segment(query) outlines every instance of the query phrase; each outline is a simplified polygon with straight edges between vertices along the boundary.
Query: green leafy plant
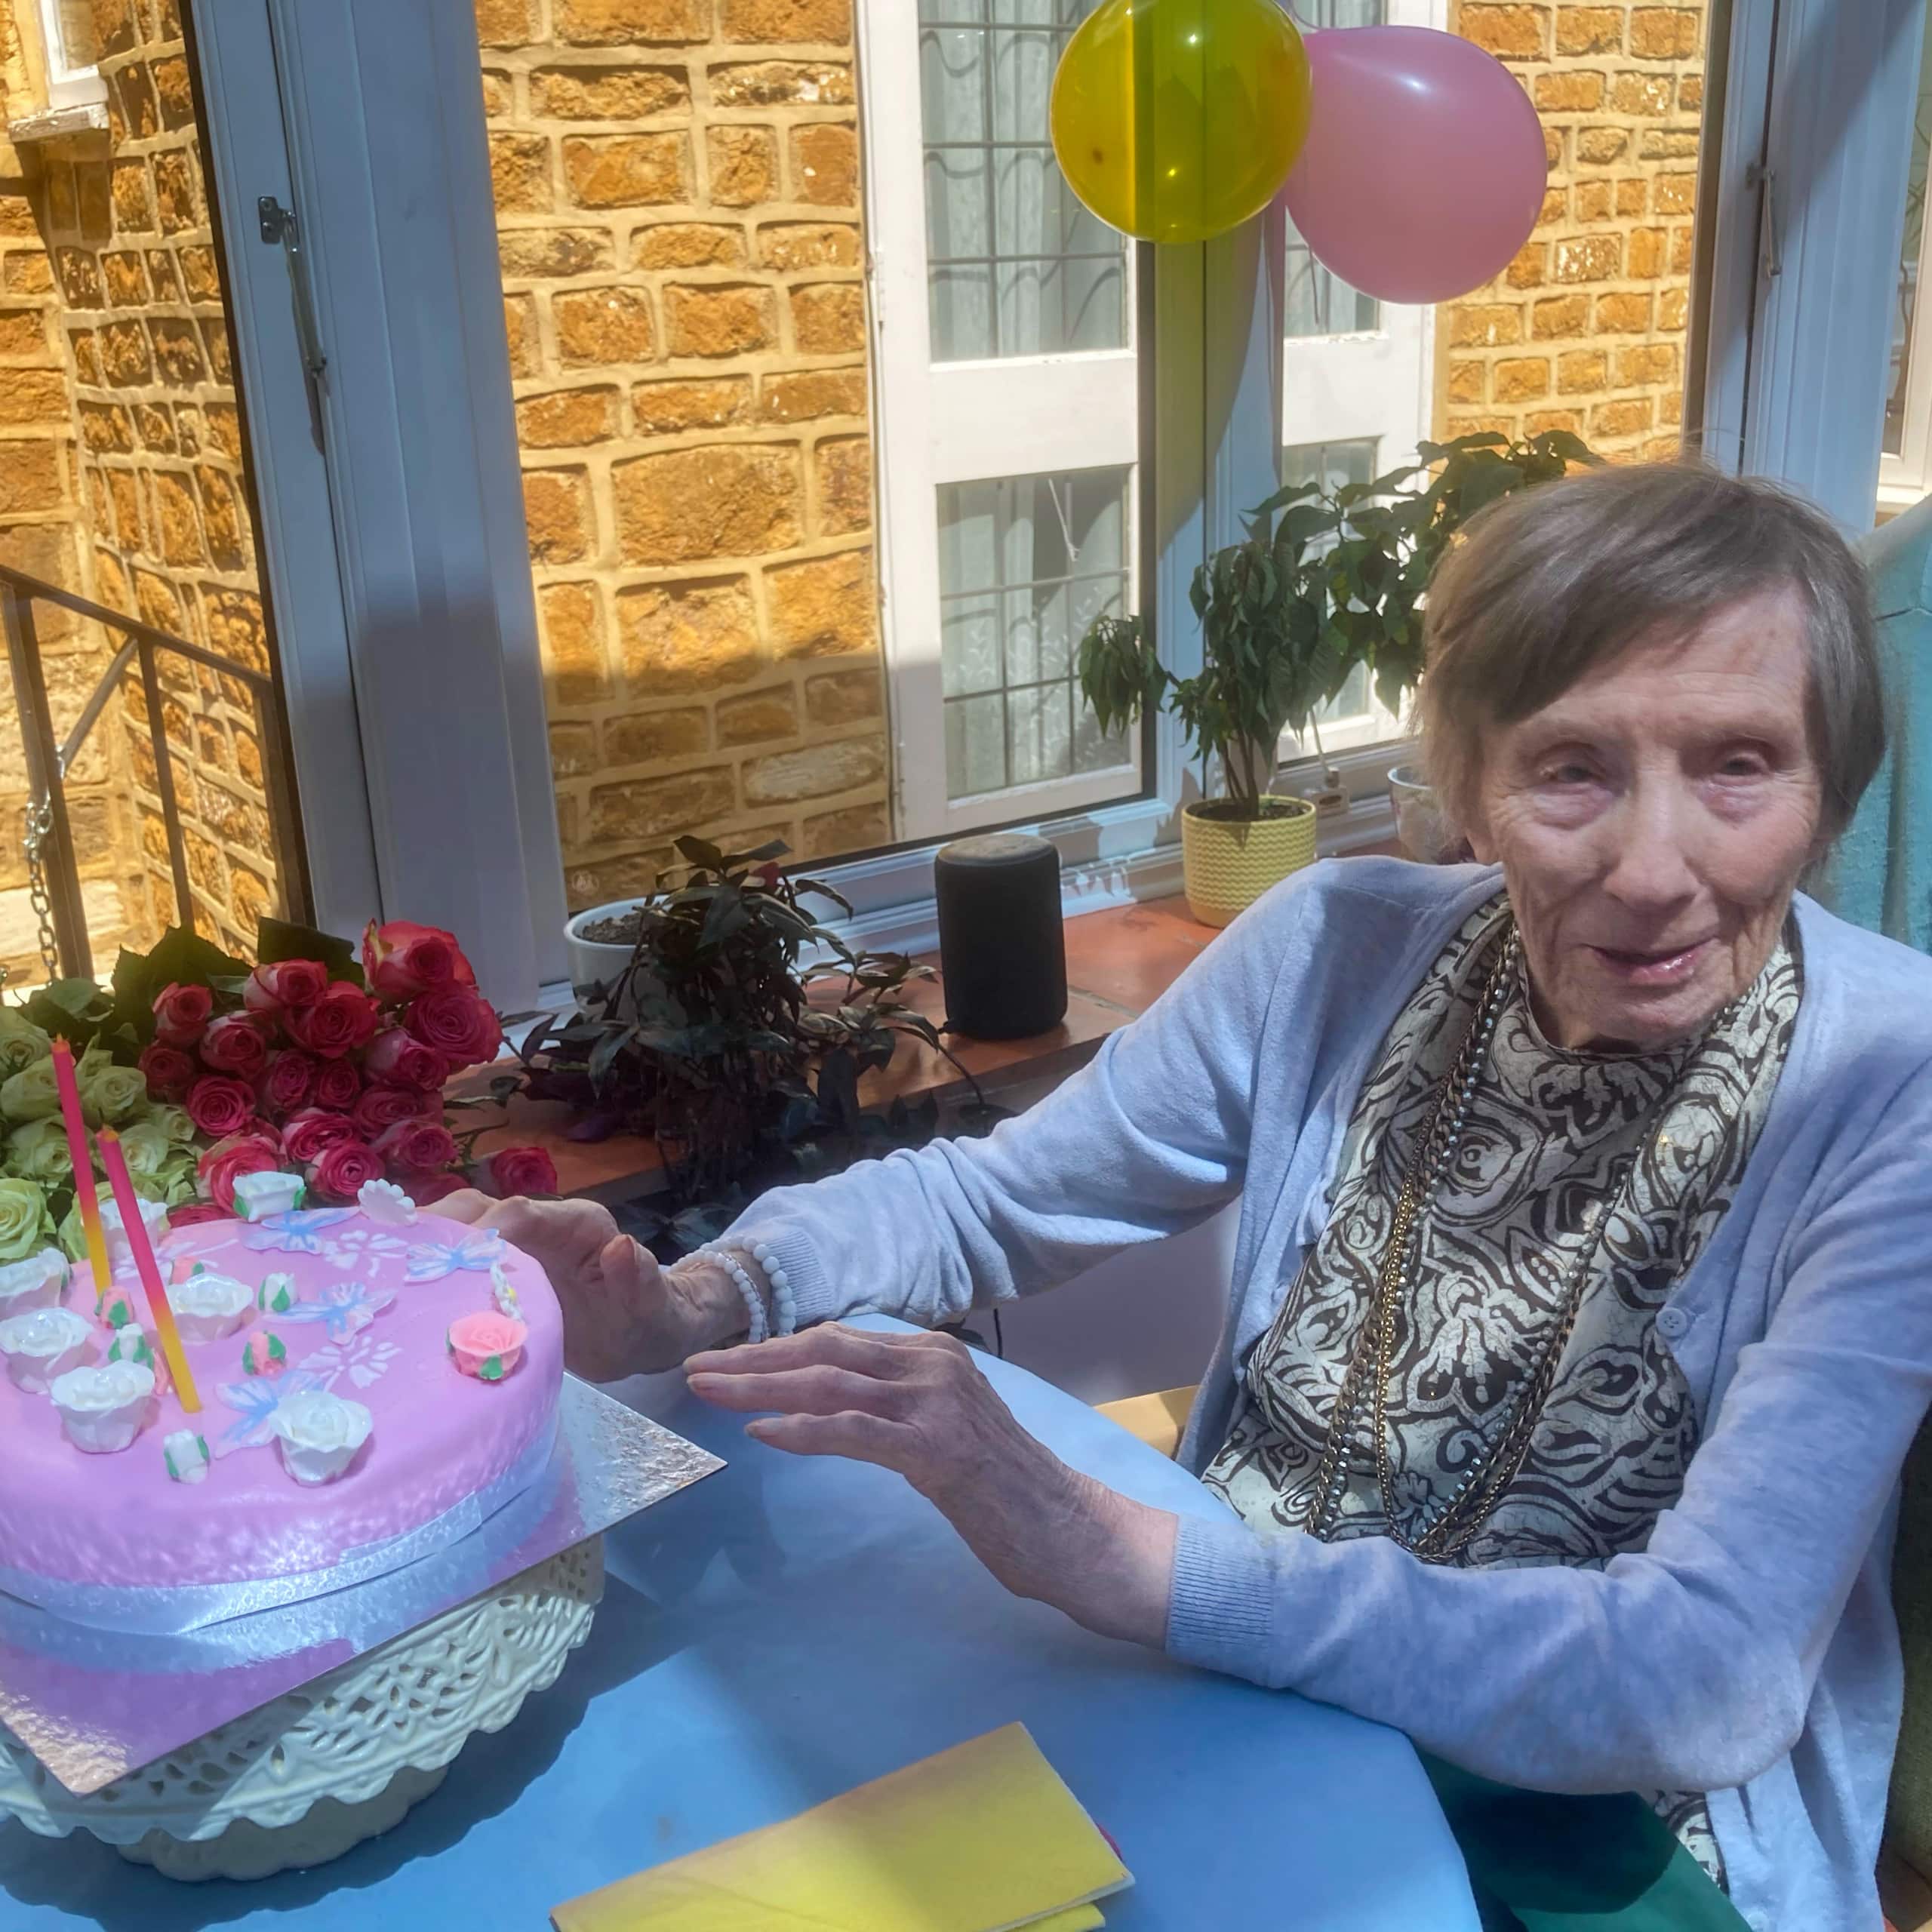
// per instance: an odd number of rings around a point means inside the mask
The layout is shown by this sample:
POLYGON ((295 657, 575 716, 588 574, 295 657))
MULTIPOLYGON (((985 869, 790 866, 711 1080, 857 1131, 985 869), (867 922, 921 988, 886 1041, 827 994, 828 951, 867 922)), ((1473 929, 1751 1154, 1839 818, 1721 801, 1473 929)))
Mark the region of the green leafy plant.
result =
MULTIPOLYGON (((850 904, 826 884, 784 872, 781 842, 737 854, 687 837, 676 842, 685 863, 638 905, 632 957, 608 986, 583 990, 571 1015, 540 1021, 520 1042, 521 1073, 498 1079, 491 1097, 499 1103, 518 1090, 567 1102, 580 1113, 577 1137, 592 1140, 623 1128, 654 1138, 665 1158, 672 1208, 656 1220, 673 1247, 690 1247, 718 1232, 755 1187, 811 1174, 932 1137, 940 1124, 933 1102, 868 1110, 860 1100, 861 1078, 889 1066, 901 1037, 921 1039, 958 1066, 934 1023, 905 1001, 905 990, 931 970, 901 955, 854 952, 817 921, 801 902, 814 897, 850 913, 850 904), (808 948, 827 955, 820 963, 800 967, 808 948)), ((983 1102, 967 1114, 969 1127, 992 1117, 983 1102)))
POLYGON ((1491 432, 1419 446, 1419 461, 1370 481, 1331 489, 1318 480, 1284 488, 1249 513, 1247 536, 1196 568, 1189 599, 1202 631, 1202 670, 1182 678, 1160 663, 1152 632, 1140 617, 1099 618, 1081 639, 1078 668, 1082 692, 1103 730, 1117 731, 1163 703, 1171 708, 1202 760, 1220 762, 1230 817, 1251 820, 1266 815, 1265 790, 1281 732, 1304 733, 1359 666, 1367 666, 1381 703, 1398 713, 1423 672, 1422 603, 1434 570, 1472 516, 1499 498, 1601 460, 1573 434, 1555 430, 1516 441, 1491 432))

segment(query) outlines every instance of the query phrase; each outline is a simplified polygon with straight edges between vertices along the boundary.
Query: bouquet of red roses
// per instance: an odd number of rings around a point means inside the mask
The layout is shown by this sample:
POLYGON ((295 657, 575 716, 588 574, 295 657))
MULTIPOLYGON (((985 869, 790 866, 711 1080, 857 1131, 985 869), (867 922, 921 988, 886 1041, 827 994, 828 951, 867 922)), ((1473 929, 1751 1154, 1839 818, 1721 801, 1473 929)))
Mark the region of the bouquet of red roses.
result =
MULTIPOLYGON (((155 1035, 139 1058, 152 1098, 181 1104, 210 1145, 198 1165, 207 1214, 233 1212, 235 1180, 251 1172, 281 1170, 302 1173, 312 1199, 352 1201, 368 1181, 389 1178, 425 1205, 465 1185, 459 1142, 445 1123, 441 1089, 454 1072, 495 1057, 502 1038, 501 1025, 451 934, 399 920, 368 928, 362 942, 361 984, 318 959, 292 958, 257 965, 243 979, 165 985, 152 1000, 155 1035)), ((498 1155, 491 1165, 500 1191, 555 1190, 555 1174, 540 1149, 515 1149, 498 1155)))

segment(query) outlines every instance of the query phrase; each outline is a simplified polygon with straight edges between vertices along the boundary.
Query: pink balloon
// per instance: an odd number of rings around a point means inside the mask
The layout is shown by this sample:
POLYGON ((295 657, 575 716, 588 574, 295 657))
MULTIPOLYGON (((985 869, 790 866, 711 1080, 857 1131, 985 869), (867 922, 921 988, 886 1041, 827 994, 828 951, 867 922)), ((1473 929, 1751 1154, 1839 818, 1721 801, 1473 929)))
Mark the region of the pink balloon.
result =
POLYGON ((1348 284, 1382 300, 1429 305, 1459 297, 1492 279, 1527 241, 1540 213, 1548 168, 1542 126, 1523 87, 1500 62, 1470 42, 1448 32, 1407 26, 1314 31, 1304 37, 1312 69, 1313 109, 1309 137, 1284 189, 1289 212, 1317 258, 1348 284))

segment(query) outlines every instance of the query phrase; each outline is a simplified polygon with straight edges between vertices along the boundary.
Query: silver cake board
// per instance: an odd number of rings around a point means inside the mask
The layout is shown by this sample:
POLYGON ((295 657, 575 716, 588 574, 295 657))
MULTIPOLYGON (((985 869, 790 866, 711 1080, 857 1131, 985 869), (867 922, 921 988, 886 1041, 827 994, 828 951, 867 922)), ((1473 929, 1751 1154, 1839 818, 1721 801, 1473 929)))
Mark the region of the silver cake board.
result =
POLYGON ((0 1721, 67 1790, 85 1796, 357 1658, 589 1537, 610 1529, 723 1466, 721 1461, 574 1377, 563 1380, 555 1446, 543 1478, 457 1544, 385 1577, 300 1603, 239 1617, 178 1636, 139 1636, 75 1624, 0 1594, 0 1721))

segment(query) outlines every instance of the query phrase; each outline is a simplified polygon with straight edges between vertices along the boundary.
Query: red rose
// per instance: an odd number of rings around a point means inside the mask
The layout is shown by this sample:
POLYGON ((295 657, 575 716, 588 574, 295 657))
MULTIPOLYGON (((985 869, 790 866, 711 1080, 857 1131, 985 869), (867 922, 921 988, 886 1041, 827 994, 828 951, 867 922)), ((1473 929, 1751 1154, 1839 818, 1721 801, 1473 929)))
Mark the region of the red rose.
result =
POLYGON ((272 1141, 248 1135, 235 1135, 217 1143, 204 1153, 198 1163, 197 1173, 203 1193, 219 1208, 229 1213, 235 1212, 234 1183, 242 1174, 278 1170, 282 1157, 272 1141))
POLYGON ((407 1191, 418 1208, 428 1207, 463 1189, 468 1185, 461 1175, 448 1171, 410 1177, 407 1191))
POLYGON ((178 1048, 191 1046, 198 1041, 213 1011, 213 995, 208 987, 170 983, 155 998, 152 1005, 156 1020, 156 1038, 165 1044, 178 1048))
POLYGON ((252 1081, 265 1072, 268 1060, 267 1044, 253 1015, 235 1014, 214 1020, 202 1037, 198 1050, 204 1064, 211 1070, 252 1081))
POLYGON ((407 1088, 377 1085, 366 1088, 355 1103, 351 1118, 358 1131, 373 1140, 391 1126, 406 1120, 441 1118, 439 1097, 407 1088))
POLYGON ((168 1209, 168 1219, 171 1229, 233 1218, 230 1213, 211 1201, 189 1201, 179 1204, 168 1209))
POLYGON ((558 1179, 552 1158, 546 1150, 533 1146, 504 1149, 492 1156, 488 1164, 488 1177, 491 1189, 500 1197, 537 1194, 555 1195, 559 1192, 558 1179))
POLYGON ((314 1001, 303 1008, 286 1010, 281 1016, 283 1026, 296 1044, 317 1056, 334 1060, 365 1046, 375 1033, 379 1017, 377 1007, 366 993, 346 981, 329 984, 314 1001))
POLYGON ((399 1121, 385 1130, 375 1143, 377 1151, 389 1166, 411 1173, 432 1173, 452 1165, 458 1156, 454 1138, 441 1121, 417 1119, 399 1121))
POLYGON ((195 1079, 199 1070, 192 1057, 179 1048, 157 1041, 144 1050, 137 1062, 146 1077, 148 1094, 152 1100, 169 1103, 179 1103, 195 1079))
POLYGON ((475 986, 474 973, 452 934, 441 930, 404 921, 392 921, 379 927, 372 921, 365 932, 362 952, 365 974, 372 991, 386 998, 406 999, 438 988, 454 986, 475 986))
POLYGON ((294 1114, 284 1125, 281 1138, 284 1149, 291 1162, 306 1166, 316 1160, 329 1146, 357 1138, 354 1125, 346 1115, 310 1107, 294 1114))
POLYGON ((442 1055, 414 1036, 402 1027, 389 1027, 378 1034, 364 1058, 364 1066, 371 1079, 426 1091, 440 1090, 448 1077, 449 1069, 442 1055))
POLYGON ((288 961, 257 967, 242 989, 245 1004, 251 1012, 272 1015, 287 1008, 306 1006, 320 997, 330 983, 327 968, 318 961, 288 961))
POLYGON ((354 1201, 364 1184, 383 1177, 383 1161, 369 1146, 353 1137, 334 1141, 306 1170, 309 1185, 318 1194, 345 1201, 354 1201))
POLYGON ((404 1023, 414 1036, 445 1057, 454 1070, 494 1058, 502 1039, 501 1025, 490 1004, 471 989, 453 986, 426 993, 413 1000, 406 1011, 404 1023))
POLYGON ((337 1112, 347 1112, 353 1108, 361 1091, 361 1078, 355 1064, 346 1059, 321 1061, 317 1069, 312 1094, 313 1106, 337 1112))
POLYGON ((296 1112, 307 1102, 313 1087, 318 1063, 305 1054, 291 1049, 275 1052, 266 1070, 257 1082, 257 1093, 262 1105, 273 1115, 285 1117, 296 1112))
POLYGON ((207 1075, 195 1081, 187 1093, 185 1105, 196 1130, 215 1141, 242 1131, 254 1117, 255 1097, 252 1088, 242 1079, 221 1075, 207 1075))

